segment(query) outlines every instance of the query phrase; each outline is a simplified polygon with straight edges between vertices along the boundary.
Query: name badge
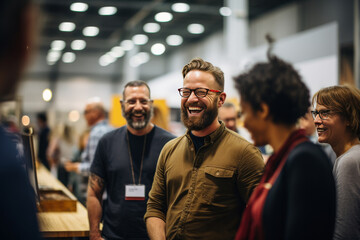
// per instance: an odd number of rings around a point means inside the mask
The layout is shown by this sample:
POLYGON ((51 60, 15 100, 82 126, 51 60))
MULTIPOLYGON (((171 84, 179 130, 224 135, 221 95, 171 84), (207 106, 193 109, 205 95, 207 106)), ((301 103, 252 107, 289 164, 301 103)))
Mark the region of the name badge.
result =
POLYGON ((125 185, 125 200, 145 200, 145 185, 125 185))

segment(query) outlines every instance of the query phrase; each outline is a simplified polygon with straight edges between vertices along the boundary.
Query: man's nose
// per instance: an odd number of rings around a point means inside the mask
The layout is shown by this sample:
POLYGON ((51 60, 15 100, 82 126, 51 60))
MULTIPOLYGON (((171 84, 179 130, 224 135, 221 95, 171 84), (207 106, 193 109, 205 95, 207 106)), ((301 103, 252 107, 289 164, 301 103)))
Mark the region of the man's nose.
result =
POLYGON ((189 97, 188 96, 188 101, 198 101, 198 97, 195 95, 195 91, 192 91, 189 97))

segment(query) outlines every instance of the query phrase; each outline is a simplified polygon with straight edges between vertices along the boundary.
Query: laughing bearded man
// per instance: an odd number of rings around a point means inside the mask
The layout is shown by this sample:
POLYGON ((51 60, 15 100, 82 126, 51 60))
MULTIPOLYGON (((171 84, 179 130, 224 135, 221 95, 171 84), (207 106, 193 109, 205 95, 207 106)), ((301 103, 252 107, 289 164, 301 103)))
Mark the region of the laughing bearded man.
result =
POLYGON ((150 120, 152 116, 153 106, 153 101, 150 97, 150 89, 146 82, 140 81, 133 81, 126 84, 123 93, 123 100, 121 101, 122 113, 127 123, 127 125, 106 134, 99 142, 90 171, 87 204, 90 227, 90 239, 148 239, 145 224, 143 219, 146 209, 146 203, 153 179, 159 154, 163 146, 171 139, 175 137, 168 132, 152 124, 150 120), (103 214, 103 210, 101 201, 104 190, 107 190, 107 204, 103 214), (100 220, 103 215, 103 228, 101 233, 99 229, 100 220))
POLYGON ((187 128, 186 134, 171 141, 165 145, 160 155, 152 188, 150 192, 145 219, 150 239, 188 239, 227 240, 234 239, 244 209, 251 193, 260 180, 264 165, 261 155, 258 149, 234 132, 226 128, 223 122, 218 122, 218 110, 225 101, 226 97, 224 90, 224 74, 219 68, 198 58, 185 65, 182 71, 183 77, 183 87, 179 89, 181 100, 182 121, 187 128))

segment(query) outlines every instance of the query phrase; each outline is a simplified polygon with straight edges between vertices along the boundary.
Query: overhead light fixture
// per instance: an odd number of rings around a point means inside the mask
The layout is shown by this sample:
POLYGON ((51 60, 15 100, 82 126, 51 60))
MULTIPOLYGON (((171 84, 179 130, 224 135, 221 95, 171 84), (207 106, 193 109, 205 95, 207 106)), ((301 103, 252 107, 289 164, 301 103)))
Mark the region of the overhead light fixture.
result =
POLYGON ((144 52, 141 52, 135 55, 130 58, 129 65, 132 67, 137 67, 149 61, 150 57, 148 53, 144 52))
POLYGON ((71 47, 74 50, 83 50, 86 46, 86 42, 83 40, 74 40, 73 42, 72 40, 71 47))
POLYGON ((73 110, 69 112, 68 117, 69 121, 72 122, 76 122, 80 119, 80 115, 79 111, 75 110, 73 110))
POLYGON ((113 6, 104 6, 106 7, 101 7, 98 12, 100 16, 101 15, 106 16, 113 15, 117 12, 117 8, 113 6))
POLYGON ((59 30, 65 32, 70 32, 74 31, 74 30, 76 26, 73 22, 62 22, 59 26, 59 30))
POLYGON ((154 16, 156 17, 154 17, 157 22, 168 22, 172 20, 173 19, 173 15, 171 13, 167 12, 162 12, 158 13, 154 16))
POLYGON ((223 16, 231 16, 232 12, 232 10, 228 7, 222 7, 219 9, 219 13, 223 16))
POLYGON ((148 41, 148 37, 146 35, 142 34, 137 34, 138 35, 134 35, 132 38, 133 43, 136 45, 143 45, 147 43, 148 41))
POLYGON ((151 52, 155 55, 161 55, 165 52, 166 48, 162 43, 158 43, 154 44, 151 48, 151 52))
POLYGON ((134 45, 133 41, 131 40, 123 40, 120 44, 120 45, 125 51, 129 51, 133 49, 134 45))
POLYGON ((66 45, 65 41, 61 40, 56 40, 52 41, 51 45, 51 49, 56 51, 60 51, 64 49, 66 45))
POLYGON ((117 58, 119 58, 123 56, 124 56, 125 52, 123 48, 120 46, 116 46, 112 48, 110 52, 111 52, 111 55, 117 58))
POLYGON ((100 65, 105 67, 106 66, 107 66, 112 63, 116 61, 116 58, 112 56, 109 54, 106 54, 102 55, 99 59, 99 63, 100 65))
POLYGON ((83 30, 83 35, 88 37, 92 37, 97 36, 99 32, 99 28, 94 26, 87 26, 89 27, 85 27, 83 30))
POLYGON ((61 51, 51 50, 50 50, 47 55, 47 58, 46 59, 48 64, 51 65, 52 65, 60 59, 61 55, 61 51))
POLYGON ((143 28, 144 31, 148 33, 155 33, 159 31, 161 27, 160 26, 158 23, 146 23, 143 28))
POLYGON ((52 98, 52 92, 49 88, 45 88, 47 89, 44 89, 42 93, 42 97, 44 101, 49 102, 52 98))
POLYGON ((200 34, 204 32, 204 30, 205 30, 203 25, 201 24, 193 23, 195 24, 192 24, 188 25, 187 29, 190 33, 195 34, 200 34))
POLYGON ((69 52, 65 52, 67 53, 64 53, 62 57, 62 61, 65 63, 71 63, 75 61, 76 57, 75 53, 69 52))
POLYGON ((70 5, 70 10, 76 12, 85 12, 88 8, 88 4, 81 2, 76 2, 70 5))
POLYGON ((23 115, 21 119, 21 121, 23 125, 24 126, 28 126, 30 123, 30 117, 27 115, 23 115))
POLYGON ((183 40, 183 38, 179 35, 169 35, 166 39, 167 44, 171 46, 178 46, 182 44, 183 40))
POLYGON ((174 3, 171 7, 174 12, 188 12, 190 10, 190 6, 186 3, 174 3))

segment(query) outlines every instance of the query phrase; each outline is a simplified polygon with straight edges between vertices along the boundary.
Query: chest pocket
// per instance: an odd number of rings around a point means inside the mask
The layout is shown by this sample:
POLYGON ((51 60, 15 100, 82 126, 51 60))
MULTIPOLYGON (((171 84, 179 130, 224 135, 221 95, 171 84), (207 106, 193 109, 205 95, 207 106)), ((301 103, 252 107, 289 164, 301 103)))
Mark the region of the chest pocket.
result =
POLYGON ((205 175, 203 184, 202 185, 202 197, 204 201, 208 204, 220 204, 228 198, 232 196, 236 190, 235 181, 233 178, 236 170, 216 167, 212 167, 208 166, 204 170, 205 175))
POLYGON ((205 167, 205 174, 217 178, 232 178, 234 174, 234 170, 226 169, 215 167, 205 167))

